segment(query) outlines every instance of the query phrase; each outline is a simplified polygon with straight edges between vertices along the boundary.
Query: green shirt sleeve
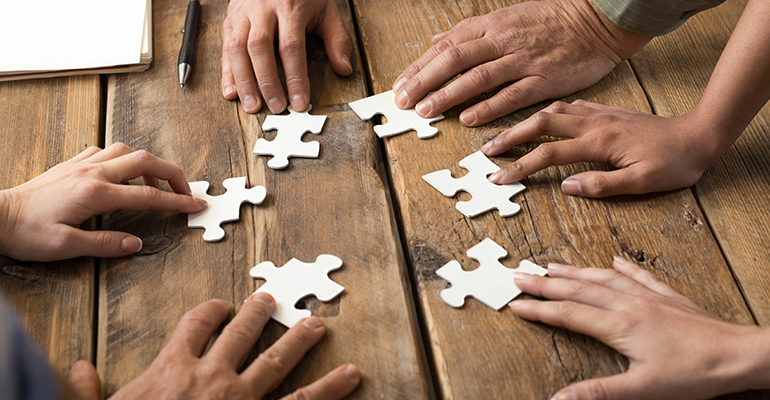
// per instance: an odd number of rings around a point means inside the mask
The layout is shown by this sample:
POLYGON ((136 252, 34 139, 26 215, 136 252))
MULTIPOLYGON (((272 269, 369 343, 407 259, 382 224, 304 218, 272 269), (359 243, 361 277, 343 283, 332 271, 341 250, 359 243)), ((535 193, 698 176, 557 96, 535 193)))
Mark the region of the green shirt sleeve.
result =
POLYGON ((680 26, 691 16, 701 11, 720 5, 726 0, 593 0, 594 4, 612 21, 618 26, 631 32, 646 36, 659 36, 671 32, 680 26))

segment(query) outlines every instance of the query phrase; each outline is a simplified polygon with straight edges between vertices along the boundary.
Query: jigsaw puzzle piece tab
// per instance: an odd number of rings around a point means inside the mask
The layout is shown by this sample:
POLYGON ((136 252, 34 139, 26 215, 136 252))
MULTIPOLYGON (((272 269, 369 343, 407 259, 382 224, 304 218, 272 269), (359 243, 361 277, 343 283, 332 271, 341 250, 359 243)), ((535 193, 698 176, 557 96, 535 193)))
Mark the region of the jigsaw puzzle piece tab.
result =
POLYGON ((434 136, 438 133, 438 129, 430 125, 432 122, 436 122, 444 119, 443 113, 431 118, 424 118, 419 116, 413 108, 406 110, 401 109, 396 106, 394 101, 395 94, 392 90, 349 103, 349 105, 361 120, 368 120, 377 115, 384 115, 387 119, 387 123, 383 125, 378 125, 374 127, 374 131, 380 138, 392 136, 413 130, 416 131, 420 139, 427 139, 434 136))
POLYGON ((423 179, 447 197, 453 197, 460 191, 468 192, 473 197, 468 201, 460 201, 456 203, 456 209, 465 215, 471 218, 496 208, 502 218, 513 215, 520 211, 520 206, 510 201, 511 197, 524 190, 525 186, 518 182, 504 185, 499 185, 489 182, 488 176, 501 169, 488 158, 479 150, 461 160, 458 164, 469 172, 461 178, 454 178, 449 170, 441 170, 424 175, 423 179))
POLYGON ((298 301, 312 294, 321 301, 328 302, 340 294, 345 288, 328 278, 328 273, 342 267, 342 262, 338 257, 331 255, 320 255, 314 263, 305 263, 294 258, 279 269, 270 261, 262 262, 250 270, 251 277, 264 279, 267 281, 254 293, 263 292, 271 294, 276 301, 277 307, 272 317, 278 322, 288 327, 293 326, 302 319, 311 316, 311 311, 297 309, 295 306, 298 301))
POLYGON ((470 271, 463 270, 459 262, 452 260, 436 271, 438 276, 451 283, 451 287, 443 290, 439 295, 445 303, 453 307, 458 308, 464 305, 466 297, 470 296, 475 298, 495 310, 499 310, 520 294, 521 290, 516 287, 513 280, 513 272, 520 272, 544 276, 548 271, 526 260, 521 261, 518 268, 510 269, 502 265, 498 260, 507 255, 507 251, 492 240, 488 238, 467 251, 469 257, 478 261, 480 266, 474 270, 470 271))
POLYGON ((224 238, 225 232, 221 227, 222 223, 235 221, 239 219, 241 203, 249 202, 256 205, 263 203, 267 193, 263 186, 256 186, 246 190, 246 177, 224 179, 223 186, 228 190, 225 194, 218 196, 211 196, 207 194, 209 183, 205 181, 190 182, 192 197, 206 200, 208 204, 202 212, 188 214, 188 228, 205 228, 203 239, 208 242, 215 242, 224 238))
POLYGON ((276 137, 271 142, 261 137, 256 142, 253 153, 259 155, 274 156, 268 162, 268 166, 272 169, 282 169, 288 166, 290 157, 309 158, 318 158, 320 151, 320 143, 315 141, 307 142, 302 141, 303 134, 310 132, 316 135, 320 134, 326 119, 326 115, 309 115, 313 105, 309 105, 305 112, 297 112, 289 107, 289 115, 270 115, 266 117, 262 127, 263 132, 278 130, 276 137))

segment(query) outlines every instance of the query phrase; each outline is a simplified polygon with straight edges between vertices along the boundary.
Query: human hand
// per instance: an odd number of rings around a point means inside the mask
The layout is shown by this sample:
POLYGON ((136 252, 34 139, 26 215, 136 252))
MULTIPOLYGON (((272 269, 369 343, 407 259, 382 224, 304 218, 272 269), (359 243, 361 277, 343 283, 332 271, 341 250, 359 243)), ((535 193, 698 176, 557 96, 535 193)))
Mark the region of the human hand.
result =
MULTIPOLYGON (((203 303, 186 313, 176 328, 169 342, 145 372, 115 393, 112 399, 260 399, 275 389, 309 349, 315 345, 325 333, 325 326, 321 320, 312 316, 295 325, 239 374, 238 369, 244 361, 276 307, 275 302, 269 294, 258 293, 249 297, 232 321, 227 325, 206 354, 202 355, 211 337, 228 316, 229 308, 223 300, 213 300, 203 303)), ((353 391, 360 381, 360 372, 353 364, 346 364, 335 369, 313 383, 285 397, 286 400, 310 399, 325 400, 340 399, 353 391)), ((86 362, 81 361, 74 365, 69 380, 84 399, 98 399, 99 380, 93 367, 86 362)))
POLYGON ((286 100, 279 76, 273 48, 274 37, 278 35, 279 53, 283 66, 289 96, 292 108, 297 111, 304 111, 309 104, 310 86, 308 77, 305 44, 307 34, 317 34, 324 42, 327 54, 333 69, 337 74, 348 76, 353 72, 350 60, 353 48, 339 11, 333 0, 303 0, 293 1, 271 0, 232 0, 229 5, 223 31, 222 88, 224 97, 231 100, 239 97, 246 113, 257 113, 263 104, 257 89, 257 83, 269 109, 274 113, 281 113, 286 107, 286 100))
POLYGON ((563 97, 594 84, 621 62, 643 47, 651 38, 633 34, 616 26, 588 1, 572 0, 551 0, 547 1, 528 1, 504 8, 482 16, 465 19, 448 31, 433 37, 433 46, 405 70, 394 83, 393 89, 397 94, 395 101, 397 106, 404 108, 415 106, 418 114, 428 119, 475 96, 509 84, 493 96, 463 111, 459 121, 466 126, 479 126, 519 109, 544 100, 563 97), (462 72, 461 77, 439 89, 443 85, 462 72), (425 98, 428 93, 438 89, 435 93, 425 98))
POLYGON ((768 333, 766 328, 730 324, 716 318, 643 269, 620 257, 615 257, 614 270, 583 268, 554 264, 548 266, 548 278, 525 274, 515 274, 515 284, 524 292, 554 301, 516 300, 509 304, 514 313, 523 318, 565 328, 594 337, 628 357, 630 364, 627 373, 579 382, 560 390, 553 398, 558 400, 591 399, 704 399, 727 393, 754 388, 768 387, 770 381, 767 370, 768 333))
POLYGON ((490 182, 501 184, 516 182, 538 171, 553 165, 564 165, 579 162, 609 162, 619 169, 611 171, 589 171, 570 176, 562 182, 562 189, 565 194, 597 198, 623 194, 639 194, 671 190, 692 186, 703 173, 731 144, 712 132, 707 120, 692 113, 673 118, 666 118, 617 107, 612 107, 578 100, 570 104, 556 102, 522 122, 499 134, 496 138, 482 146, 481 151, 488 156, 501 154, 514 146, 545 135, 572 139, 543 143, 534 150, 489 177, 490 182))
POLYGON ((183 173, 178 167, 145 151, 135 151, 121 142, 102 149, 90 147, 75 157, 52 168, 41 175, 17 187, 0 192, 0 253, 23 261, 52 261, 82 256, 117 257, 133 254, 141 249, 141 239, 127 233, 111 231, 84 231, 77 227, 93 216, 117 210, 160 210, 190 213, 202 211, 205 207, 205 201, 193 199, 183 173), (168 181, 175 193, 158 190, 159 179, 168 181), (121 184, 141 176, 144 180, 145 186, 121 184))

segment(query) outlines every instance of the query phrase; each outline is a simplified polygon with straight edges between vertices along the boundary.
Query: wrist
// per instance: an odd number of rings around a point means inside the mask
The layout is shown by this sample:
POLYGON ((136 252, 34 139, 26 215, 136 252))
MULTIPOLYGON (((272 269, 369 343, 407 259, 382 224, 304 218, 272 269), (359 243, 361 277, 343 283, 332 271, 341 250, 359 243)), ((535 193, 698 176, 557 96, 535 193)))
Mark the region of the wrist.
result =
POLYGON ((14 211, 14 205, 12 189, 0 190, 0 255, 6 255, 10 254, 10 241, 16 222, 16 213, 14 211))
POLYGON ((629 58, 644 47, 653 37, 645 36, 625 30, 613 22, 590 0, 571 0, 568 2, 564 2, 565 7, 568 4, 573 8, 577 16, 581 20, 575 21, 578 25, 588 25, 603 45, 606 55, 612 59, 617 64, 629 58))
POLYGON ((722 371, 723 390, 719 394, 739 392, 749 390, 766 389, 770 388, 770 328, 754 326, 740 326, 741 334, 731 336, 731 346, 727 343, 717 343, 723 348, 725 361, 722 371))
POLYGON ((709 165, 716 161, 723 154, 728 150, 741 134, 745 127, 737 124, 725 117, 725 113, 703 104, 702 100, 693 110, 681 116, 687 126, 691 127, 690 130, 696 136, 692 139, 697 142, 709 159, 709 165))

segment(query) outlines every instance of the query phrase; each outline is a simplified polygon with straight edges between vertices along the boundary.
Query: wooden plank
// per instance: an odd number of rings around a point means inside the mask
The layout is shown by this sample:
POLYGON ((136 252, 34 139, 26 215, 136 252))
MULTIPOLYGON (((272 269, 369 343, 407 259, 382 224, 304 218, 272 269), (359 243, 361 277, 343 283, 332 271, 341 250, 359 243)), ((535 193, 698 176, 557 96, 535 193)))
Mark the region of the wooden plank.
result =
MULTIPOLYGON (((101 268, 98 361, 107 396, 136 376, 149 365, 184 312, 209 298, 222 298, 237 308, 258 284, 248 276, 249 269, 263 260, 282 265, 293 257, 308 262, 325 253, 340 256, 345 266, 330 277, 347 288, 340 298, 327 304, 306 300, 309 307, 326 322, 328 333, 277 391, 278 395, 314 381, 337 365, 351 361, 360 367, 364 379, 352 398, 428 398, 430 380, 421 360, 419 331, 415 321, 407 273, 402 260, 385 189, 378 171, 381 164, 376 139, 368 134, 368 127, 344 104, 366 96, 360 60, 354 56, 355 73, 348 79, 333 74, 320 40, 309 41, 313 114, 329 115, 322 135, 311 138, 321 142, 321 157, 316 160, 293 159, 286 170, 276 171, 266 168, 267 158, 251 154, 266 114, 246 115, 238 103, 225 101, 220 94, 221 25, 225 15, 227 2, 204 2, 195 72, 184 91, 176 86, 176 59, 186 4, 175 1, 157 0, 154 4, 156 64, 144 74, 110 77, 108 93, 107 142, 122 141, 134 147, 148 150, 181 166, 191 180, 212 181, 212 194, 222 194, 221 180, 236 176, 248 176, 249 185, 265 185, 269 196, 262 206, 242 207, 240 223, 225 224, 226 239, 214 244, 204 243, 199 229, 187 229, 185 214, 149 213, 113 213, 104 223, 111 228, 130 231, 143 239, 146 247, 137 256, 104 262, 101 268)), ((271 320, 256 349, 263 349, 286 330, 271 320)), ((354 32, 350 13, 344 1, 340 1, 350 32, 354 32)))
MULTIPOLYGON (((757 321, 762 325, 770 324, 770 280, 766 272, 770 254, 765 243, 770 234, 770 222, 766 210, 770 208, 770 199, 758 194, 766 192, 770 181, 770 164, 767 157, 770 152, 770 106, 766 105, 733 146, 708 170, 694 188, 705 215, 735 275, 757 321)), ((730 0, 721 6, 698 15, 674 33, 655 40, 642 52, 632 58, 632 65, 649 96, 656 113, 666 116, 682 115, 692 109, 700 98, 712 71, 746 2, 730 0)))
MULTIPOLYGON (((609 268, 612 256, 621 255, 636 260, 639 264, 722 318, 746 325, 754 322, 690 190, 652 195, 594 200, 564 196, 558 185, 565 177, 589 168, 584 164, 543 170, 523 182, 529 189, 514 198, 523 208, 515 217, 501 218, 493 212, 469 220, 454 210, 455 199, 447 199, 420 179, 423 174, 445 168, 464 175, 457 162, 509 126, 533 114, 541 105, 518 112, 480 128, 464 128, 457 120, 463 105, 446 112, 444 121, 434 124, 441 132, 431 140, 418 140, 413 132, 385 140, 397 211, 403 223, 404 239, 417 284, 421 309, 425 318, 432 357, 443 399, 477 398, 480 392, 486 398, 546 398, 570 382, 622 372, 628 366, 622 357, 591 339, 577 334, 517 319, 507 308, 498 313, 470 298, 462 309, 451 309, 439 299, 439 292, 450 285, 435 275, 435 270, 454 258, 469 270, 478 266, 465 255, 466 250, 489 236, 510 252, 502 262, 512 268, 524 257, 542 265, 553 262, 609 268)), ((374 93, 386 92, 400 72, 430 46, 430 37, 467 18, 514 2, 394 1, 386 8, 371 0, 354 0, 374 93)), ((649 105, 628 64, 622 62, 610 75, 592 87, 565 100, 578 98, 649 112, 649 105)), ((541 142, 537 141, 518 146, 495 162, 503 166, 541 142)))
MULTIPOLYGON (((30 180, 53 166, 74 156, 88 147, 99 144, 99 128, 101 88, 98 76, 76 77, 0 83, 0 163, 5 171, 0 177, 0 189, 10 188, 30 180)), ((93 355, 94 259, 82 258, 62 262, 48 263, 21 262, 0 256, 0 286, 22 317, 24 326, 58 371, 66 372, 79 359, 91 360, 93 355)))

